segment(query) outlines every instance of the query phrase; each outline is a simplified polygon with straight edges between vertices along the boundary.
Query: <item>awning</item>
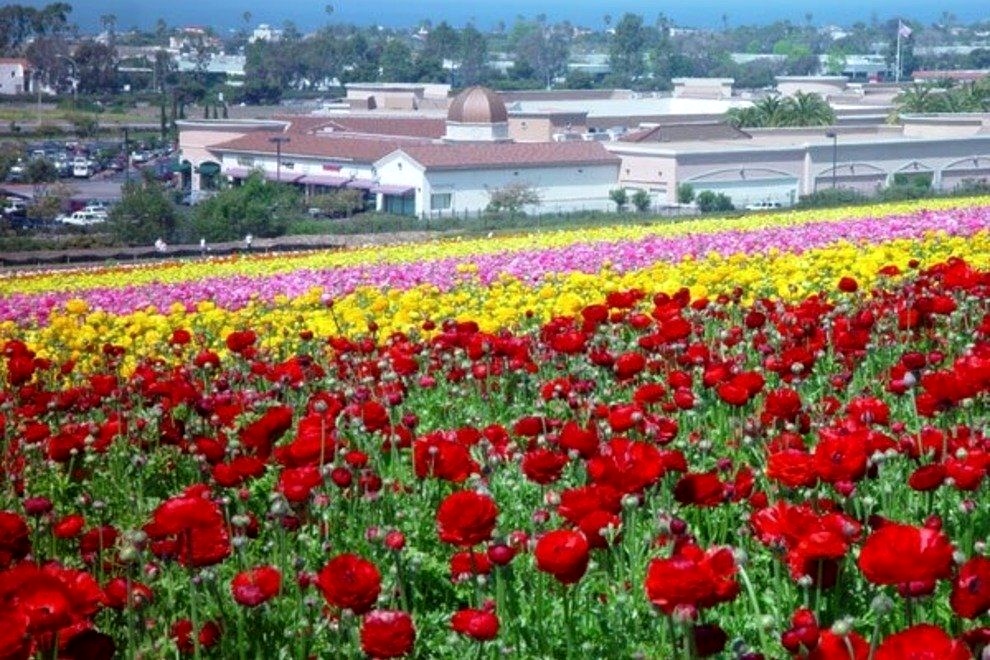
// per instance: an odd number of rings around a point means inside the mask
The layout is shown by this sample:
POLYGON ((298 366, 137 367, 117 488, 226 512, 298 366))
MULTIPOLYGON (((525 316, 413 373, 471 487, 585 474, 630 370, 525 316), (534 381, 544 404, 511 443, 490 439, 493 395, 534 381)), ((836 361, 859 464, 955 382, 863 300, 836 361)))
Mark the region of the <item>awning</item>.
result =
POLYGON ((345 187, 356 189, 365 190, 369 190, 373 189, 376 185, 374 181, 370 180, 355 179, 347 182, 345 187))
POLYGON ((247 168, 231 168, 225 171, 225 175, 233 179, 245 179, 254 171, 247 168))
POLYGON ((340 187, 348 183, 349 177, 340 176, 320 175, 304 175, 297 182, 304 185, 314 185, 330 187, 340 187))
POLYGON ((397 185, 379 184, 374 186, 370 189, 372 193, 390 195, 404 196, 414 191, 414 187, 405 185, 397 185))
POLYGON ((191 171, 191 164, 187 161, 178 162, 174 161, 170 163, 169 162, 168 171, 173 172, 179 172, 186 173, 191 171))
POLYGON ((211 162, 207 162, 200 165, 197 170, 199 174, 204 175, 211 176, 219 174, 221 168, 219 164, 211 162))
POLYGON ((282 171, 279 173, 265 170, 264 175, 265 179, 271 182, 290 183, 298 183, 303 177, 303 175, 291 172, 282 171))

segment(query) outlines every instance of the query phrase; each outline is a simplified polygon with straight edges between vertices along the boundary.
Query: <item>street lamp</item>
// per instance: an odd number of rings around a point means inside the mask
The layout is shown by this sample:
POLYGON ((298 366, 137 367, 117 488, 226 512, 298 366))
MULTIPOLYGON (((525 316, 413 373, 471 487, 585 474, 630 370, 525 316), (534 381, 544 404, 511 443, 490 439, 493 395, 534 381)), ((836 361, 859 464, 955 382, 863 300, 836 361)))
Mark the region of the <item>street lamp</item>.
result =
POLYGON ((123 145, 124 157, 125 181, 128 185, 130 182, 130 169, 131 161, 129 149, 129 128, 125 126, 123 127, 124 139, 123 145))
POLYGON ((833 130, 826 133, 826 137, 833 139, 832 170, 832 189, 835 190, 837 186, 837 146, 838 132, 833 130))
POLYGON ((276 144, 276 181, 281 182, 280 172, 281 174, 281 156, 282 144, 290 141, 289 136, 279 135, 268 138, 270 142, 276 144))

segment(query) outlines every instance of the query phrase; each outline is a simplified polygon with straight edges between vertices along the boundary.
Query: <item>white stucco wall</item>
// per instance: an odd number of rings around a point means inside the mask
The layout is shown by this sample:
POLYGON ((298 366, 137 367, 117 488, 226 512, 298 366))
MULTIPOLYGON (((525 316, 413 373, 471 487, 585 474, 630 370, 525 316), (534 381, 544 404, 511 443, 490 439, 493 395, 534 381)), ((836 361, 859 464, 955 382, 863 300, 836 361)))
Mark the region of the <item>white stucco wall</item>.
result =
POLYGON ((0 64, 0 95, 12 95, 25 93, 25 71, 23 65, 19 64, 0 64))
MULTIPOLYGON (((370 180, 374 178, 373 167, 370 163, 362 163, 335 161, 331 159, 322 159, 296 156, 291 154, 283 153, 281 170, 283 178, 290 180, 301 175, 340 177, 346 177, 370 180)), ((275 154, 249 154, 222 152, 222 171, 227 172, 233 169, 260 169, 274 174, 277 169, 277 158, 275 154)))
POLYGON ((488 206, 490 199, 489 191, 515 184, 530 185, 540 193, 541 203, 525 210, 533 214, 591 210, 609 210, 613 207, 608 197, 609 191, 617 187, 618 165, 578 165, 496 169, 425 170, 403 154, 397 154, 378 162, 378 175, 383 185, 407 186, 415 189, 416 215, 434 217, 454 214, 479 213, 488 206), (442 211, 430 209, 431 197, 434 193, 451 193, 451 209, 442 211))

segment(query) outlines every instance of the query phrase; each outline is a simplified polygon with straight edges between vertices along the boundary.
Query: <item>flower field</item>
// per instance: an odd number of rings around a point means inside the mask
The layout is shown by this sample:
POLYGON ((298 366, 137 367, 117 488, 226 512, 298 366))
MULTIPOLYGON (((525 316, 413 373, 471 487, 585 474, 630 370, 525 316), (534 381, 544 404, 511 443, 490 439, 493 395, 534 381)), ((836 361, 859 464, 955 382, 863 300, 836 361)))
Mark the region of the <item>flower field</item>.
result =
POLYGON ((822 660, 980 657, 990 640, 990 509, 986 506, 990 448, 990 198, 978 198, 443 242, 349 251, 8 274, 0 278, 0 417, 3 483, 0 493, 0 658, 217 657, 808 658, 822 660))

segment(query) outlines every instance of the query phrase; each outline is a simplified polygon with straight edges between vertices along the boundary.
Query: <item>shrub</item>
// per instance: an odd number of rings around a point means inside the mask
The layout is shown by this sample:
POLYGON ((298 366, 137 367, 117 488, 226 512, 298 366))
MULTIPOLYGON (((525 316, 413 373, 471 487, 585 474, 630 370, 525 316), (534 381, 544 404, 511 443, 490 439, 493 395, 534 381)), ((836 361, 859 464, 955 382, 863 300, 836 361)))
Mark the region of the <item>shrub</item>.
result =
POLYGON ((646 191, 641 189, 632 194, 631 201, 636 210, 641 213, 647 211, 651 204, 651 199, 650 194, 646 191))
POLYGON ((517 215, 522 212, 525 206, 539 204, 541 200, 538 191, 530 185, 521 183, 507 185, 501 188, 489 190, 489 203, 486 209, 487 212, 497 214, 504 213, 511 217, 517 215))
POLYGON ((681 204, 689 204, 695 201, 695 192, 693 186, 688 183, 682 183, 678 186, 677 193, 677 201, 681 204))
POLYGON ((610 191, 609 196, 610 200, 616 204, 617 210, 619 212, 623 211, 629 200, 628 192, 623 188, 618 188, 610 191))
POLYGON ((162 185, 149 179, 129 183, 124 186, 121 202, 113 207, 109 214, 109 232, 117 239, 127 244, 138 245, 148 245, 160 238, 172 240, 177 226, 178 215, 175 207, 162 185))
POLYGON ((309 207, 317 209, 324 215, 332 217, 348 217, 363 210, 365 206, 363 191, 344 188, 325 194, 312 197, 308 203, 309 207))
POLYGON ((852 205, 865 203, 869 200, 866 195, 856 190, 845 188, 826 188, 804 196, 800 197, 799 201, 795 208, 802 209, 823 208, 847 205, 852 205))
POLYGON ((226 189, 197 205, 187 226, 183 228, 184 238, 194 240, 203 238, 211 242, 237 240, 249 234, 258 237, 274 237, 284 234, 292 217, 298 215, 299 201, 299 192, 289 185, 265 181, 260 174, 255 172, 239 186, 226 189))
POLYGON ((711 212, 721 212, 730 211, 735 208, 730 197, 724 193, 716 193, 710 190, 705 190, 697 194, 696 201, 699 211, 704 213, 711 212))

